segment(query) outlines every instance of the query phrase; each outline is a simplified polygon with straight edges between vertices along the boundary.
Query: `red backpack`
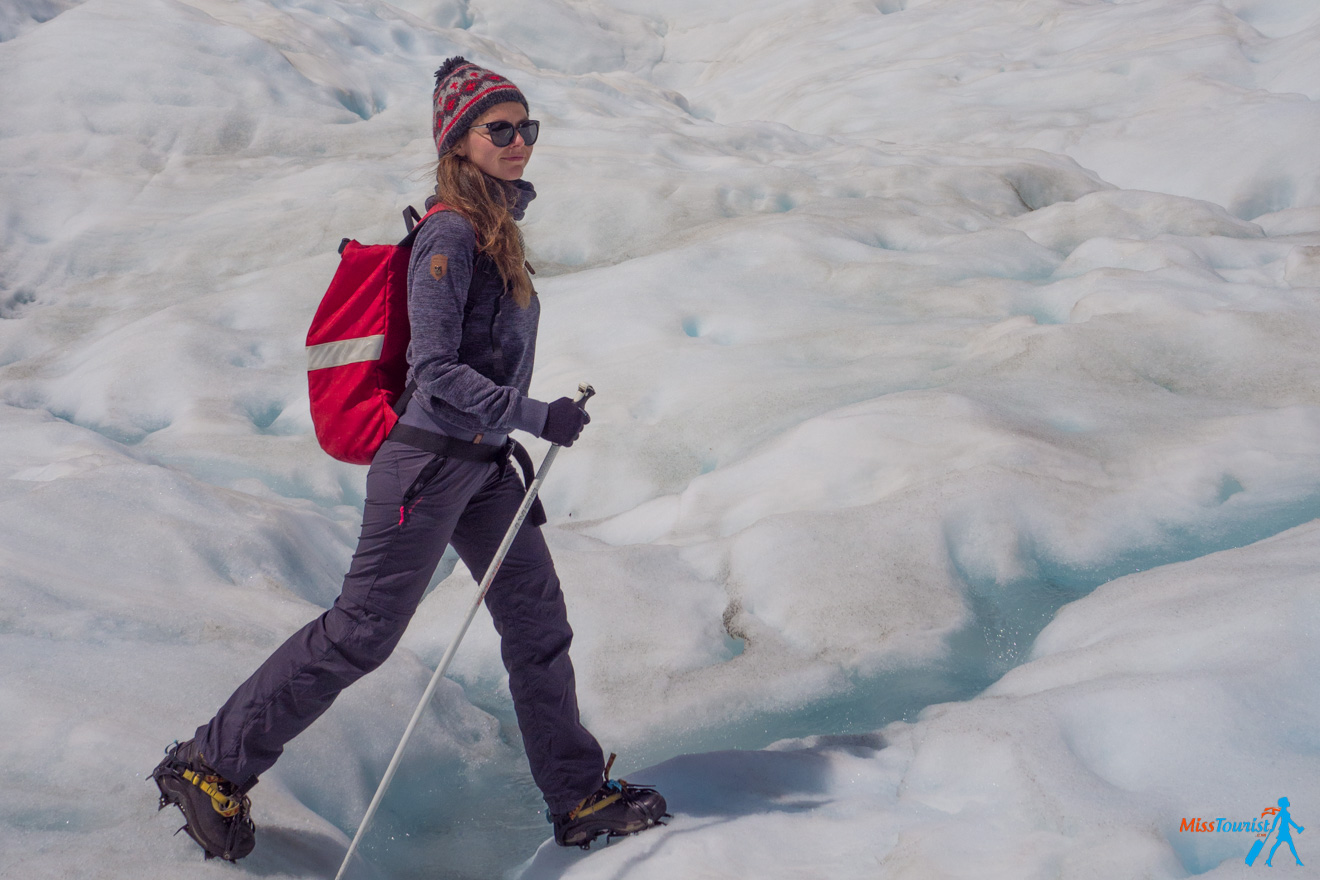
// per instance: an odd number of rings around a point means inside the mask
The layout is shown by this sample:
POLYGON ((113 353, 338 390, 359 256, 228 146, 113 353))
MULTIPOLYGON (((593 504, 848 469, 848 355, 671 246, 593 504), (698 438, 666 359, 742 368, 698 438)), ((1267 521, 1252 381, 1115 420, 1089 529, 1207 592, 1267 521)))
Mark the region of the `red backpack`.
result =
POLYGON ((307 336, 308 380, 311 413, 317 439, 324 450, 339 461, 368 465, 408 403, 402 399, 408 367, 406 353, 411 335, 407 311, 407 276, 413 242, 424 221, 447 207, 438 204, 420 218, 411 206, 403 212, 408 233, 398 245, 363 245, 347 238, 340 244, 340 264, 314 316, 307 336))

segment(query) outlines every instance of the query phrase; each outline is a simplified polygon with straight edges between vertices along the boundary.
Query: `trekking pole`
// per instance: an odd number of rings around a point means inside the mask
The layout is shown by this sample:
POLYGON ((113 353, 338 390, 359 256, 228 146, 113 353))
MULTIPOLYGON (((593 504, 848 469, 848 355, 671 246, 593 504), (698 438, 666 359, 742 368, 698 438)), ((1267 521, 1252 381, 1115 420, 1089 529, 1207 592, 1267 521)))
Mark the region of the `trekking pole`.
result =
MULTIPOLYGON (((334 880, 342 880, 349 863, 373 817, 399 765, 406 745, 476 614, 501 564, 530 510, 549 469, 561 447, 557 444, 552 444, 532 481, 512 522, 487 569, 464 622, 445 652, 411 718, 346 853, 334 880)), ((578 406, 585 409, 585 404, 595 393, 594 388, 586 383, 578 385, 579 396, 574 400, 578 406)))

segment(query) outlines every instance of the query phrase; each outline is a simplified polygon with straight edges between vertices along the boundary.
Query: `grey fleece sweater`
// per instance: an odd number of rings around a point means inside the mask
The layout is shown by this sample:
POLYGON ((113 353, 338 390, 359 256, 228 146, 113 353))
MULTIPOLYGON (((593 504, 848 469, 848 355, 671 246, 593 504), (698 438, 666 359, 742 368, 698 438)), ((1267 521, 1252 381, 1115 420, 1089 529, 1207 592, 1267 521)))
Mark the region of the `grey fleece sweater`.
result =
MULTIPOLYGON (((412 337, 407 353, 409 376, 418 386, 401 419, 402 423, 466 440, 483 433, 482 443, 500 444, 514 428, 538 435, 545 426, 548 404, 527 397, 533 366, 539 314, 539 296, 522 310, 505 291, 496 267, 477 253, 475 231, 467 220, 454 211, 444 211, 428 219, 414 240, 408 275, 408 308, 412 337), (475 271, 479 282, 469 290, 475 271)), ((521 180, 513 183, 517 198, 513 214, 517 221, 536 194, 531 184, 521 180)))

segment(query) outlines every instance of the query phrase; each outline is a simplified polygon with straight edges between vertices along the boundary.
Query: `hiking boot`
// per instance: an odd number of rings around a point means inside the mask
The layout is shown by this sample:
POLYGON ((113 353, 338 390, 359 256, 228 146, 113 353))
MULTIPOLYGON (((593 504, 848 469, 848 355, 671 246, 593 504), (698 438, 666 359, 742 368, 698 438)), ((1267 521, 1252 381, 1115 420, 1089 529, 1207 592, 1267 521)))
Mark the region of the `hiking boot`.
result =
POLYGON ((606 781, 595 793, 586 798, 571 812, 550 816, 554 829, 554 840, 561 846, 577 846, 587 850, 596 838, 604 834, 609 838, 631 835, 662 823, 661 819, 668 817, 666 800, 654 788, 638 785, 632 785, 623 780, 608 780, 608 772, 614 758, 612 754, 605 770, 606 781))
POLYGON ((233 862, 249 854, 255 846, 255 828, 249 816, 250 800, 203 761, 200 755, 193 754, 192 740, 181 744, 177 742, 166 750, 166 756, 150 775, 160 790, 159 810, 172 803, 178 805, 185 819, 184 831, 204 850, 206 859, 216 857, 233 862))

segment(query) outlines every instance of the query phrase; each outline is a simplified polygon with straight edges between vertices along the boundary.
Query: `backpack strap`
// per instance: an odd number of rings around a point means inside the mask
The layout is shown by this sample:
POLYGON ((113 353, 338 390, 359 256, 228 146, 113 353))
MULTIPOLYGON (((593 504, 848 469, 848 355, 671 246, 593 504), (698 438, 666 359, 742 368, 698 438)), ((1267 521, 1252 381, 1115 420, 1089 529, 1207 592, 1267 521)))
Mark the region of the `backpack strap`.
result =
POLYGON ((412 232, 414 228, 420 220, 420 216, 414 207, 410 204, 402 211, 406 227, 407 232, 412 232))
POLYGON ((448 210, 448 206, 442 203, 437 203, 425 213, 419 216, 415 208, 411 204, 402 211, 407 233, 404 239, 400 241, 399 247, 411 247, 413 242, 423 223, 435 214, 448 210))
POLYGON ((444 458, 455 458, 467 461, 486 462, 502 461, 511 453, 507 444, 498 446, 462 440, 401 423, 395 425, 387 438, 444 458))

